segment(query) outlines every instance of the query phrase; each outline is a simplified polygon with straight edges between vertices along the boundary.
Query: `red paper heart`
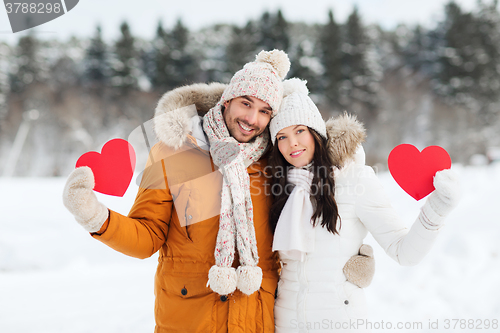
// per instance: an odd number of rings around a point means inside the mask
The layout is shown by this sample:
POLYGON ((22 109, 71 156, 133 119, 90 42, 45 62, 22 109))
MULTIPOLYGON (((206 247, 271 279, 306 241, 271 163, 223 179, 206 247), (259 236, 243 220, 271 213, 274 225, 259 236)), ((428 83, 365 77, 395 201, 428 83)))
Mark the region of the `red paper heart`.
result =
POLYGON ((434 191, 433 178, 437 171, 451 168, 451 159, 448 153, 442 148, 438 146, 431 146, 427 147, 420 152, 415 146, 408 144, 401 144, 394 148, 391 152, 388 159, 388 165, 391 175, 403 190, 418 201, 434 191))
POLYGON ((109 195, 118 196, 122 197, 125 193, 132 179, 136 161, 136 156, 132 145, 125 140, 121 139, 114 139, 107 142, 103 147, 101 153, 95 152, 89 152, 82 155, 76 163, 76 167, 88 166, 92 169, 95 180, 95 184, 94 191, 109 195))

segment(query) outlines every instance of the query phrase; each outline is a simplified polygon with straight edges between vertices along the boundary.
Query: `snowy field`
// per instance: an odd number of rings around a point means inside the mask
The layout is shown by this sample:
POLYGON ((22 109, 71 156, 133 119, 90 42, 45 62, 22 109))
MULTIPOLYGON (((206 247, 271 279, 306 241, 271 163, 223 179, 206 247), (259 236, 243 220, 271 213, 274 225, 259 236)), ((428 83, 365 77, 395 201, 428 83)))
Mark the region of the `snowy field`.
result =
MULTIPOLYGON (((134 333, 154 332, 154 306, 153 283, 157 257, 142 260, 131 258, 116 252, 90 237, 75 221, 62 204, 61 194, 66 178, 24 178, 0 179, 0 333, 106 332, 134 333)), ((448 218, 436 245, 422 263, 414 267, 400 267, 385 254, 370 235, 365 241, 374 247, 377 266, 374 281, 366 292, 372 318, 373 332, 393 331, 410 332, 497 332, 500 315, 500 216, 500 165, 485 167, 463 167, 454 164, 453 169, 461 176, 463 197, 460 205, 448 218), (497 325, 495 330, 491 324, 494 319, 497 325), (407 329, 397 330, 398 325, 407 329)), ((425 198, 418 203, 401 190, 388 173, 380 173, 380 177, 394 205, 409 227, 414 221, 425 198)), ((111 209, 127 215, 138 188, 133 183, 124 198, 116 198, 98 194, 99 199, 111 209)))

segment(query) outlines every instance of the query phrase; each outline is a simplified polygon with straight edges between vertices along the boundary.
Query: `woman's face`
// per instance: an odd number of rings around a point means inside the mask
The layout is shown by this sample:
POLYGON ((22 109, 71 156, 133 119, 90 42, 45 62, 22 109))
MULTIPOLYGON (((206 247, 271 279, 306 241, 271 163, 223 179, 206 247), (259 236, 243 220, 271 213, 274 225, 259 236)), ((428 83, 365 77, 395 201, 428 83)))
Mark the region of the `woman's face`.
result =
POLYGON ((301 167, 310 163, 313 159, 315 147, 315 141, 308 127, 304 125, 293 125, 281 130, 276 136, 276 141, 280 152, 289 163, 296 167, 301 167))

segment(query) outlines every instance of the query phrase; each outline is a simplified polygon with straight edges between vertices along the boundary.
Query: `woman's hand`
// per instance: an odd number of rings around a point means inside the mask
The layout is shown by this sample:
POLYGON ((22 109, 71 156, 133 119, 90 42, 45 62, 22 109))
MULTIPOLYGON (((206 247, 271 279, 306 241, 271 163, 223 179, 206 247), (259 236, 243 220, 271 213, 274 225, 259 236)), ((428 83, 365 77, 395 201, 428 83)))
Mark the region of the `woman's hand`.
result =
POLYGON ((443 224, 444 219, 459 202, 461 195, 460 182, 459 184, 458 176, 455 172, 449 169, 448 169, 437 172, 434 178, 434 183, 435 191, 430 195, 422 209, 423 224, 432 229, 438 228, 443 224))

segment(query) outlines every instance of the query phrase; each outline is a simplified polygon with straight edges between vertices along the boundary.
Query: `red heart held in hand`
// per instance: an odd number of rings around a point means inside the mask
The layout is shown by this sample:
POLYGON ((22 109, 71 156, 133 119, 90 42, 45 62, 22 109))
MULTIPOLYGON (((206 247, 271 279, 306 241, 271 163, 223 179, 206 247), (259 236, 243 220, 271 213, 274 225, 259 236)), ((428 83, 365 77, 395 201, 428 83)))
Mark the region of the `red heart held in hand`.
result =
POLYGON ((433 178, 437 171, 451 168, 451 159, 446 150, 438 146, 431 146, 427 147, 420 152, 415 146, 408 144, 402 144, 395 147, 389 155, 388 161, 388 165, 391 175, 403 190, 418 201, 434 191, 433 178))
POLYGON ((94 191, 109 195, 122 197, 125 193, 131 181, 135 167, 136 161, 136 156, 132 145, 125 140, 121 139, 112 139, 103 146, 101 153, 95 152, 89 152, 82 155, 78 160, 76 164, 76 168, 84 166, 90 167, 94 173, 95 183, 94 191))

